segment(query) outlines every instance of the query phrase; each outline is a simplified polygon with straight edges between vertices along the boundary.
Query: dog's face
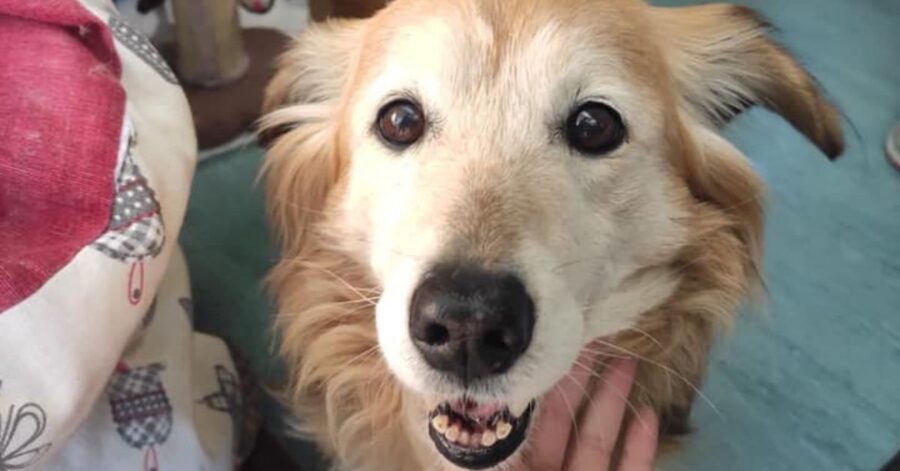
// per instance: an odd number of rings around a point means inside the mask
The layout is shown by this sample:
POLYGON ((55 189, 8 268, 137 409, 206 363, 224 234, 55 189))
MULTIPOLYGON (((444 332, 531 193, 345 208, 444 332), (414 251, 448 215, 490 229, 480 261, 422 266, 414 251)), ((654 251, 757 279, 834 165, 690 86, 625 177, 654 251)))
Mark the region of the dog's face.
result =
POLYGON ((443 458, 463 468, 485 468, 505 462, 527 439, 531 414, 539 398, 563 378, 586 343, 634 328, 642 316, 677 294, 681 280, 676 257, 692 240, 691 211, 700 199, 695 173, 715 159, 738 169, 721 177, 754 190, 755 181, 737 151, 714 134, 713 118, 763 100, 833 153, 835 122, 811 117, 823 104, 817 94, 790 97, 751 68, 778 63, 781 79, 807 85, 810 78, 784 53, 761 36, 759 22, 744 10, 719 7, 687 13, 650 8, 635 1, 397 1, 371 21, 342 24, 312 33, 276 79, 272 101, 289 106, 270 115, 270 127, 301 124, 294 132, 323 143, 303 176, 292 176, 316 188, 298 194, 296 203, 324 211, 314 230, 366 268, 381 290, 375 314, 380 349, 392 372, 423 404, 409 412, 443 458), (304 122, 319 122, 314 131, 302 131, 304 122))
POLYGON ((404 384, 424 397, 438 449, 457 464, 493 464, 515 450, 527 432, 530 404, 562 377, 586 342, 630 328, 639 315, 663 301, 675 288, 675 277, 664 264, 685 241, 684 212, 676 202, 682 198, 665 145, 665 93, 654 80, 653 65, 642 58, 649 53, 626 43, 631 28, 613 9, 588 19, 546 9, 533 11, 536 17, 506 18, 504 10, 474 14, 447 7, 391 27, 380 63, 363 80, 348 110, 348 147, 353 156, 336 226, 348 231, 347 240, 361 242, 351 250, 364 255, 383 290, 376 311, 379 342, 386 361, 404 384), (498 31, 496 21, 516 23, 516 31, 498 31), (492 448, 497 453, 469 453, 462 448, 492 448), (395 134, 409 142, 392 142, 395 134))

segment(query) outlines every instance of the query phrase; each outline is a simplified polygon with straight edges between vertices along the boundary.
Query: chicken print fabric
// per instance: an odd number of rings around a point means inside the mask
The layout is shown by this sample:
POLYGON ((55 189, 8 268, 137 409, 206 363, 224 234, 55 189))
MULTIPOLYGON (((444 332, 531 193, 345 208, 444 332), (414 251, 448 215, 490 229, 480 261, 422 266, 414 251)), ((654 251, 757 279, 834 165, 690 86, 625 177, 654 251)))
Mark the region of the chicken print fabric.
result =
POLYGON ((112 216, 107 232, 94 242, 93 247, 111 257, 126 263, 139 261, 146 257, 153 257, 159 254, 165 240, 165 232, 159 205, 155 193, 133 160, 133 153, 136 137, 133 132, 129 139, 128 150, 125 154, 116 182, 116 190, 112 216))

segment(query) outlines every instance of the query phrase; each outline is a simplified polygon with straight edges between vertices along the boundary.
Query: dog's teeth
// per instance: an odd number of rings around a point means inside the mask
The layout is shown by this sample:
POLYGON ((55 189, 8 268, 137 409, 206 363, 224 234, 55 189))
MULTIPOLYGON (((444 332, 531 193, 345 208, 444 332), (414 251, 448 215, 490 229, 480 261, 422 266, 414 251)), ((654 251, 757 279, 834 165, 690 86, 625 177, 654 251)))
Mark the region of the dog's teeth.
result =
POLYGON ((460 435, 460 429, 459 425, 455 424, 448 428, 444 434, 447 439, 452 442, 456 442, 460 435))
POLYGON ((433 428, 439 433, 443 434, 448 429, 449 423, 449 417, 444 414, 439 414, 432 419, 431 423, 433 428))
POLYGON ((497 439, 503 440, 509 436, 512 430, 512 425, 505 421, 500 420, 496 427, 496 435, 497 439))
POLYGON ((482 446, 487 447, 493 446, 497 441, 497 436, 494 432, 490 431, 485 431, 481 437, 480 442, 482 446))
POLYGON ((468 446, 470 441, 470 434, 467 430, 462 430, 459 435, 458 439, 456 440, 459 444, 464 446, 468 446))

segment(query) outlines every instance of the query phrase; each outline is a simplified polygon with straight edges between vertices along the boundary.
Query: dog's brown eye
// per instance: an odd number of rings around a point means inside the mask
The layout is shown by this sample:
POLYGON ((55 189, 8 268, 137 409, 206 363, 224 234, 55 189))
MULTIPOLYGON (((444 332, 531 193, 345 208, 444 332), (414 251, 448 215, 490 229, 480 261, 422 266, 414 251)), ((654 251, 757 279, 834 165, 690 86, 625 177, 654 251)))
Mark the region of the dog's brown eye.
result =
POLYGON ((385 142, 397 147, 406 147, 414 143, 423 135, 425 128, 425 120, 421 108, 413 102, 405 99, 392 102, 380 109, 376 125, 378 133, 385 142))
POLYGON ((625 139, 626 131, 620 115, 613 109, 607 105, 597 102, 588 102, 577 108, 569 117, 566 124, 566 137, 570 146, 584 154, 594 156, 607 153, 620 146, 625 139))

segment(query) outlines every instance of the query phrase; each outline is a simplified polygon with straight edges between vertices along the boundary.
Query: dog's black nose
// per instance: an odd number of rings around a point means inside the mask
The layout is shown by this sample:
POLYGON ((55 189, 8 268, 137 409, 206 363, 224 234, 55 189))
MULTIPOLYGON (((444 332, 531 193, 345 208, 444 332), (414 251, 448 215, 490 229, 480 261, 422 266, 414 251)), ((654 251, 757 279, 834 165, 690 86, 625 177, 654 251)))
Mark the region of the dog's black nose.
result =
POLYGON ((409 326, 412 340, 428 364, 438 370, 450 373, 467 383, 474 380, 506 372, 527 348, 531 340, 535 319, 534 304, 523 283, 517 276, 509 273, 492 273, 477 269, 455 265, 440 265, 428 272, 415 291, 411 301, 409 326))

